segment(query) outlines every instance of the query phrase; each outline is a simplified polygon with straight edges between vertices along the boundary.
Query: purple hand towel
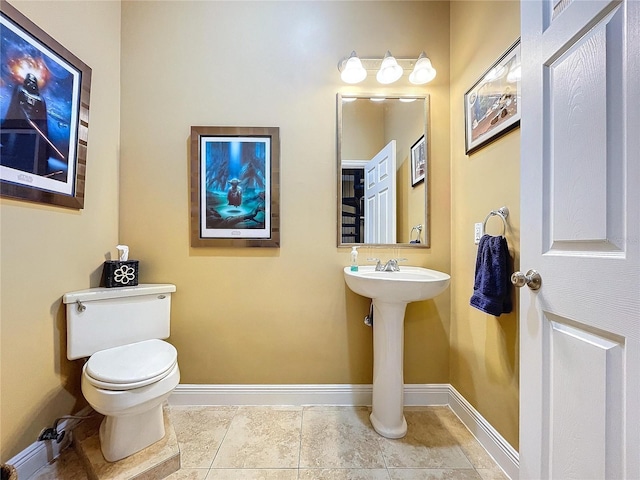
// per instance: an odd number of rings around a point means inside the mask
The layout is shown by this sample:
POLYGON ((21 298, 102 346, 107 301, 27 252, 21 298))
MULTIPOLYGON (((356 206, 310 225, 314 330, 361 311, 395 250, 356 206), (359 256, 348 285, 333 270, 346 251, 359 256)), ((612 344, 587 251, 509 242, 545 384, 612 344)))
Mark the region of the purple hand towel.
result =
POLYGON ((510 275, 510 258, 506 238, 499 236, 483 235, 479 243, 476 263, 474 289, 470 302, 471 306, 491 315, 498 316, 504 313, 510 313, 512 309, 510 275))

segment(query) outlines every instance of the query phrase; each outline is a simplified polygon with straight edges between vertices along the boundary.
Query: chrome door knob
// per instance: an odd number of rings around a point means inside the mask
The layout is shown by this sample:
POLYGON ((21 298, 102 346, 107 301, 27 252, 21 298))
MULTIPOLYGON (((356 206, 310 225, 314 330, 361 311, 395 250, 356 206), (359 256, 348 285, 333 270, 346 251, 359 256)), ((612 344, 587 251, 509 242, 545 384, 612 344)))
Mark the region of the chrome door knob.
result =
POLYGON ((525 274, 519 271, 512 274, 511 279, 512 284, 519 288, 520 288, 526 285, 532 290, 537 290, 540 288, 542 281, 540 274, 536 270, 531 269, 525 274))

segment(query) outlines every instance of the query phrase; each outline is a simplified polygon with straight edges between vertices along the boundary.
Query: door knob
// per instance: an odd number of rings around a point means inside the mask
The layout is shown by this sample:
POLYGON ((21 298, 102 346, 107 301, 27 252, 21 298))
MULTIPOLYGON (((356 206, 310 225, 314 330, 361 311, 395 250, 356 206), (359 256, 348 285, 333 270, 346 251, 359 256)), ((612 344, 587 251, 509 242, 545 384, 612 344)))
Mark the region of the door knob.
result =
POLYGON ((511 279, 512 284, 520 288, 526 284, 531 290, 537 290, 540 288, 542 281, 540 274, 536 270, 531 269, 525 274, 519 271, 512 274, 511 279))

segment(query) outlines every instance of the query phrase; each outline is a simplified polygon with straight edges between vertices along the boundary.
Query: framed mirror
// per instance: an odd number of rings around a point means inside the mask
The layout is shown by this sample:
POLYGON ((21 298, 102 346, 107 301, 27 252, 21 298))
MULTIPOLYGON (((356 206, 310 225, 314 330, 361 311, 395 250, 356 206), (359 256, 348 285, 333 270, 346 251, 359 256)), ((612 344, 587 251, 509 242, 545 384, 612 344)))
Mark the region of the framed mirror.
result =
POLYGON ((363 95, 337 94, 337 120, 338 246, 366 245, 377 246, 429 247, 429 141, 428 134, 429 98, 425 95, 363 95))

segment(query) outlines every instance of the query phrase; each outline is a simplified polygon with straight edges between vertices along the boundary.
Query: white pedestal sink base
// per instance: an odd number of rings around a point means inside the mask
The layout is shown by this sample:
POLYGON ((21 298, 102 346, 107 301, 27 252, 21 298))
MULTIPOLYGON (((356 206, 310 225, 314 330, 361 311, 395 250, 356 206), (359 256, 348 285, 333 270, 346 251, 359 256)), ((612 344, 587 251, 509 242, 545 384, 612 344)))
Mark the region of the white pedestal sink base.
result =
POLYGON ((345 281, 351 290, 360 295, 373 299, 374 315, 373 321, 374 349, 373 390, 371 422, 375 430, 381 435, 388 438, 400 438, 406 435, 407 425, 403 414, 404 402, 403 358, 404 342, 404 316, 407 303, 433 298, 449 286, 450 276, 444 273, 419 267, 404 267, 399 271, 376 271, 374 266, 364 266, 353 272, 348 266, 343 269, 345 281))
POLYGON ((407 425, 403 414, 404 402, 403 358, 404 340, 404 316, 406 308, 406 303, 391 303, 373 299, 374 312, 373 325, 374 349, 373 386, 371 422, 376 432, 385 437, 394 439, 405 437, 407 430, 407 425))

